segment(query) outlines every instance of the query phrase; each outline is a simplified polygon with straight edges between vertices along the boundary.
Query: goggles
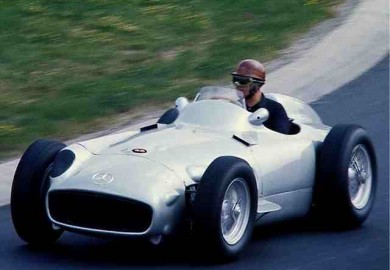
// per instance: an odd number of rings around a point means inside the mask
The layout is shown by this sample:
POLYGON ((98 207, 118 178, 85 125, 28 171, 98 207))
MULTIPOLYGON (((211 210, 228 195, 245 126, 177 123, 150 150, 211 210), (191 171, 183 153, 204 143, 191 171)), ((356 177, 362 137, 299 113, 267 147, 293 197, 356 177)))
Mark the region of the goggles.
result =
POLYGON ((233 76, 232 81, 233 85, 238 86, 247 86, 250 84, 255 83, 261 86, 264 85, 265 81, 260 79, 256 79, 251 77, 237 75, 233 74, 233 76))

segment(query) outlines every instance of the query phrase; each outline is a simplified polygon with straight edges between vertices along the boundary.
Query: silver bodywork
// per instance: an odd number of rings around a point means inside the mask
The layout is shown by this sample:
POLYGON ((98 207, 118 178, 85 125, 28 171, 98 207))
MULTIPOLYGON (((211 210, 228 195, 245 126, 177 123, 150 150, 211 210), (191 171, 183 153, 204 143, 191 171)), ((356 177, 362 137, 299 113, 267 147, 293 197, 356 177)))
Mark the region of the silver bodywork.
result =
MULTIPOLYGON (((79 190, 114 195, 146 203, 153 209, 152 222, 148 229, 142 232, 122 232, 95 229, 58 222, 51 216, 48 198, 46 202, 47 213, 54 225, 80 232, 130 236, 146 236, 167 235, 173 233, 182 220, 186 206, 185 189, 200 182, 204 172, 211 162, 221 156, 235 156, 246 160, 253 169, 257 181, 258 195, 258 224, 302 216, 308 213, 311 206, 312 191, 315 179, 316 150, 330 131, 330 127, 324 125, 318 115, 306 104, 294 98, 278 94, 267 94, 266 97, 279 101, 285 108, 288 115, 301 128, 297 135, 286 135, 275 132, 263 126, 254 126, 248 120, 251 114, 242 107, 222 99, 205 99, 186 104, 181 98, 180 116, 172 125, 158 125, 158 128, 143 132, 133 131, 103 137, 70 145, 66 148, 74 152, 75 159, 71 167, 62 175, 50 179, 51 185, 48 193, 60 190, 79 190), (233 134, 247 143, 245 144, 233 138, 233 134)), ((121 213, 126 216, 132 213, 121 213)))

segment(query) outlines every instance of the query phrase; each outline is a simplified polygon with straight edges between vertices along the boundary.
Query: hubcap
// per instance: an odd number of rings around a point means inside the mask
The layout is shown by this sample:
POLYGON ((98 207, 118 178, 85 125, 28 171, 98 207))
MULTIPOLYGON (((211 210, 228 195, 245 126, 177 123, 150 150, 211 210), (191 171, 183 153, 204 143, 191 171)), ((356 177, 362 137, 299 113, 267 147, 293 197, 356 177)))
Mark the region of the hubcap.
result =
POLYGON ((352 152, 352 156, 348 170, 348 183, 350 198, 352 203, 355 208, 360 209, 364 208, 366 206, 370 196, 372 185, 372 170, 370 158, 367 150, 365 146, 360 144, 355 146, 352 152))
POLYGON ((248 224, 250 212, 250 199, 249 188, 247 184, 244 180, 240 178, 235 178, 230 184, 226 190, 221 208, 221 226, 222 234, 224 239, 229 245, 233 245, 239 242, 244 234, 245 231, 248 224))

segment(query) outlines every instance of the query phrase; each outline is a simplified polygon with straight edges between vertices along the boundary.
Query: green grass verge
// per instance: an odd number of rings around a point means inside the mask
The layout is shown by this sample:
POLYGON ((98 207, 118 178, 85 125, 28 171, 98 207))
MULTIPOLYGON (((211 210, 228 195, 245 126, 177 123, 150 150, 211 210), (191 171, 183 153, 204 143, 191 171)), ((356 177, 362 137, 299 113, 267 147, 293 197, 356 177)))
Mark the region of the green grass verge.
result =
POLYGON ((183 95, 191 98, 200 86, 231 79, 229 74, 240 59, 255 58, 265 62, 275 57, 280 49, 285 48, 300 33, 305 31, 314 24, 332 15, 332 6, 342 0, 249 0, 245 1, 229 0, 188 1, 172 0, 147 0, 117 1, 93 0, 86 1, 32 0, 17 1, 0 0, 0 93, 0 159, 18 153, 36 138, 45 137, 66 138, 101 128, 118 115, 131 109, 159 104, 183 95))

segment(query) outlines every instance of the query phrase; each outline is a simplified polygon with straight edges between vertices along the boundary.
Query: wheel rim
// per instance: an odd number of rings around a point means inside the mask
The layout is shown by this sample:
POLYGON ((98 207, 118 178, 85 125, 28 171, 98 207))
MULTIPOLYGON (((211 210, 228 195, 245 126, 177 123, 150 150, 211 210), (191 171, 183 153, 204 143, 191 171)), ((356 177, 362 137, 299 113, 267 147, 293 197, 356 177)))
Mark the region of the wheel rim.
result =
POLYGON ((249 188, 247 184, 244 180, 240 178, 236 178, 231 182, 226 191, 224 197, 221 208, 221 229, 224 240, 230 245, 233 245, 240 241, 245 231, 248 224, 250 213, 250 197, 249 188))
POLYGON ((348 170, 348 181, 349 193, 352 205, 356 208, 360 209, 364 208, 367 204, 370 196, 372 185, 372 169, 370 157, 368 152, 365 146, 360 144, 353 148, 350 164, 348 170))

